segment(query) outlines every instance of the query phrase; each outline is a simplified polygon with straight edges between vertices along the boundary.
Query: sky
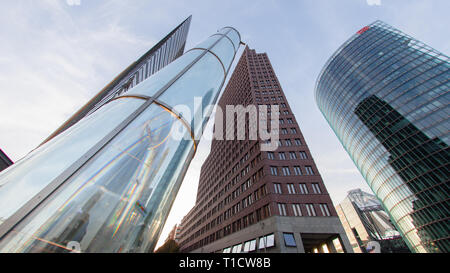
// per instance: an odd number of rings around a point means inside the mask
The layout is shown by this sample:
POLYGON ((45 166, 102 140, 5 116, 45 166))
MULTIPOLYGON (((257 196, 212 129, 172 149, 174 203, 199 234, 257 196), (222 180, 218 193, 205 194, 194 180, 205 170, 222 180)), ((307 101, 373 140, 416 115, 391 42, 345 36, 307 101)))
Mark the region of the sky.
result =
MULTIPOLYGON (((17 161, 38 145, 119 73, 154 45, 176 26, 189 16, 193 16, 186 49, 191 48, 224 26, 234 26, 240 33, 244 42, 259 53, 267 53, 332 199, 335 205, 342 201, 349 190, 357 188, 370 192, 368 186, 320 112, 314 100, 314 88, 317 77, 323 66, 336 49, 358 30, 376 20, 382 20, 449 56, 450 40, 449 20, 450 1, 446 0, 253 0, 240 1, 192 0, 187 1, 175 0, 158 1, 154 0, 2 0, 0 7, 0 147, 13 161, 17 161)), ((160 238, 160 246, 172 228, 194 206, 201 165, 209 152, 210 142, 205 140, 200 143, 198 151, 187 173, 160 238)), ((242 47, 236 57, 235 63, 242 53, 242 47)), ((213 129, 210 121, 206 130, 213 129)))

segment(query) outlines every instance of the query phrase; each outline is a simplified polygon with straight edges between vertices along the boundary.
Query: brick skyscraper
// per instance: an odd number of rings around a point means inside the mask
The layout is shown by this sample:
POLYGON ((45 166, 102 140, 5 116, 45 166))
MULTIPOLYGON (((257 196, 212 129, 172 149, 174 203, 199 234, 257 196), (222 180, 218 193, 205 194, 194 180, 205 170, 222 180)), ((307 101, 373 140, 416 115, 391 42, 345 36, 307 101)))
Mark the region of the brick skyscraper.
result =
POLYGON ((273 152, 260 151, 263 140, 213 140, 210 153, 202 167, 198 189, 196 204, 183 219, 179 242, 183 252, 334 252, 352 252, 350 245, 303 136, 271 65, 266 53, 259 54, 247 47, 239 61, 229 82, 218 104, 223 110, 229 105, 265 105, 269 106, 278 105, 280 110, 279 123, 280 140, 278 149, 273 152))

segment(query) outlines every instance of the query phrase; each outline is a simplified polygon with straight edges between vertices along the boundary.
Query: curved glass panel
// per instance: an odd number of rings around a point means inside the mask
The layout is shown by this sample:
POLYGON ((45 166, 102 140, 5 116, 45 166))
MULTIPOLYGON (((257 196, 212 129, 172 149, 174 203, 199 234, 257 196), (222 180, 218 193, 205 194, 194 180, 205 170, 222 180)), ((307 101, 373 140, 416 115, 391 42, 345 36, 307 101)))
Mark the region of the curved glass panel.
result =
POLYGON ((233 60, 235 52, 234 53, 234 48, 232 44, 228 39, 224 38, 210 50, 218 56, 222 62, 224 66, 224 69, 227 70, 230 66, 233 60))
POLYGON ((213 104, 216 97, 220 90, 221 84, 224 79, 224 74, 222 66, 214 55, 209 52, 186 73, 157 99, 170 106, 175 107, 178 112, 190 123, 196 138, 201 135, 201 130, 203 127, 203 122, 207 122, 202 117, 203 114, 202 109, 204 110, 208 105, 213 104), (195 124, 195 115, 197 115, 197 124, 195 124), (182 106, 178 108, 175 106, 182 106))
POLYGON ((218 35, 214 35, 208 38, 204 41, 196 45, 194 48, 199 48, 208 49, 218 40, 222 38, 222 36, 218 35))
POLYGON ((321 111, 373 191, 381 201, 410 248, 416 252, 450 252, 449 229, 450 204, 448 200, 450 193, 448 168, 450 156, 449 144, 450 62, 448 57, 384 23, 378 21, 362 29, 341 47, 330 59, 320 74, 316 86, 316 101, 321 111))
MULTIPOLYGON (((43 204, 2 241, 0 252, 68 252, 67 246, 74 242, 79 243, 82 252, 143 252, 154 247, 162 227, 160 223, 165 221, 171 205, 181 183, 181 178, 192 155, 193 140, 187 137, 181 141, 171 136, 173 126, 180 122, 173 114, 155 104, 153 104, 123 131, 65 183, 63 187, 43 204)), ((185 126, 177 126, 183 135, 190 135, 185 126)))
MULTIPOLYGON (((71 251, 73 246, 79 245, 82 252, 149 252, 154 248, 185 173, 195 150, 194 134, 172 111, 186 113, 185 119, 197 130, 196 135, 201 135, 201 129, 208 119, 202 115, 202 109, 215 103, 226 74, 216 56, 203 50, 195 50, 187 53, 153 76, 127 92, 123 95, 142 95, 160 99, 167 108, 154 103, 128 121, 117 134, 108 135, 143 104, 146 100, 126 97, 112 101, 32 153, 2 174, 0 182, 0 218, 6 219, 31 198, 43 198, 39 204, 28 202, 22 212, 27 216, 11 218, 7 225, 0 222, 1 233, 0 252, 60 252, 71 251), (38 192, 59 176, 62 182, 54 191, 44 196, 38 196, 38 192), (184 112, 176 110, 176 105, 184 105, 184 112), (80 168, 72 171, 71 166, 80 168), (193 114, 199 114, 196 121, 193 114), (170 83, 167 89, 161 89, 170 83)), ((235 53, 227 41, 216 48, 218 54, 227 61, 234 58, 228 54, 235 53)))
POLYGON ((219 33, 225 34, 232 40, 234 45, 235 45, 236 50, 238 49, 241 41, 239 34, 235 29, 228 27, 226 27, 219 31, 219 33), (225 33, 229 32, 228 33, 228 34, 225 33))
POLYGON ((2 182, 0 189, 0 223, 7 219, 21 207, 31 198, 39 192, 51 182, 67 168, 76 161, 107 134, 110 132, 140 106, 145 101, 136 99, 125 100, 116 100, 111 102, 92 114, 86 117, 63 133, 56 137, 53 141, 38 148, 29 155, 0 174, 0 179, 2 182))
POLYGON ((153 96, 163 87, 193 61, 203 52, 194 50, 186 53, 174 61, 169 65, 165 67, 141 83, 140 84, 124 93, 123 95, 138 95, 153 96))

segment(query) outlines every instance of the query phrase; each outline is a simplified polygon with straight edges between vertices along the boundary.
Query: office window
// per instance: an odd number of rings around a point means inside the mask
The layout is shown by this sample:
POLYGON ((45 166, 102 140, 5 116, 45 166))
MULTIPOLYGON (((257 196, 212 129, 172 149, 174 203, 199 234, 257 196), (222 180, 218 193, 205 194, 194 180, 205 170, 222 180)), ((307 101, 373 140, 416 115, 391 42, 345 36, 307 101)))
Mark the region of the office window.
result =
POLYGON ((279 119, 279 124, 282 125, 284 124, 284 120, 283 119, 279 119))
POLYGON ((301 169, 300 166, 295 166, 293 167, 294 169, 295 176, 296 175, 299 176, 297 175, 302 175, 301 169))
POLYGON ((323 216, 331 216, 330 211, 329 213, 328 205, 326 204, 321 204, 319 205, 323 216))
POLYGON ((308 190, 306 184, 304 183, 300 183, 299 186, 301 195, 302 194, 308 194, 308 190))
POLYGON ((251 252, 256 250, 256 239, 255 239, 248 241, 244 243, 244 247, 243 252, 251 252))
POLYGON ((313 191, 315 194, 319 194, 322 193, 320 187, 318 183, 313 183, 312 185, 313 191))
POLYGON ((286 167, 282 167, 282 171, 284 176, 289 176, 290 175, 290 171, 289 167, 285 166, 286 167))
POLYGON ((304 160, 308 158, 306 152, 302 151, 299 152, 300 156, 301 157, 299 158, 304 160))
POLYGON ((259 242, 258 247, 260 249, 272 247, 276 246, 275 245, 274 234, 270 234, 259 238, 259 242))
POLYGON ((287 215, 286 208, 286 204, 280 203, 278 203, 279 214, 282 216, 286 216, 287 215))
POLYGON ((289 152, 290 158, 291 159, 297 159, 296 153, 294 152, 289 152))
POLYGON ((289 194, 296 194, 296 192, 294 184, 289 183, 288 185, 287 183, 287 186, 289 194))
POLYGON ((269 159, 273 160, 274 158, 274 153, 273 152, 269 152, 267 153, 268 159, 269 159))
POLYGON ((272 166, 269 168, 271 169, 271 173, 273 176, 277 176, 278 175, 277 168, 278 167, 272 166))
POLYGON ((295 139, 295 143, 297 147, 298 146, 302 145, 302 143, 300 139, 295 139))
POLYGON ((305 205, 307 210, 308 216, 316 216, 316 214, 313 204, 307 204, 305 205))
POLYGON ((292 209, 294 213, 295 216, 302 216, 302 214, 300 204, 292 204, 292 209))
POLYGON ((282 160, 286 160, 286 156, 284 152, 280 152, 279 155, 279 159, 282 160))
POLYGON ((274 183, 274 192, 277 194, 281 194, 282 192, 281 188, 281 184, 277 183, 274 183))
POLYGON ((291 134, 297 134, 297 132, 296 128, 291 128, 291 134))
POLYGON ((282 134, 288 134, 288 130, 286 128, 282 128, 281 131, 282 134))
POLYGON ((305 166, 306 174, 309 175, 314 175, 314 170, 313 172, 312 166, 305 166))
POLYGON ((288 147, 293 145, 292 144, 292 143, 290 139, 289 139, 285 140, 286 147, 287 145, 288 147))
POLYGON ((232 253, 241 253, 242 248, 242 244, 238 244, 238 245, 233 246, 232 251, 232 253))
POLYGON ((292 233, 283 233, 284 241, 285 241, 285 245, 289 247, 295 247, 297 246, 296 243, 294 236, 292 233))
POLYGON ((288 124, 293 124, 293 119, 292 118, 288 118, 287 121, 288 124))

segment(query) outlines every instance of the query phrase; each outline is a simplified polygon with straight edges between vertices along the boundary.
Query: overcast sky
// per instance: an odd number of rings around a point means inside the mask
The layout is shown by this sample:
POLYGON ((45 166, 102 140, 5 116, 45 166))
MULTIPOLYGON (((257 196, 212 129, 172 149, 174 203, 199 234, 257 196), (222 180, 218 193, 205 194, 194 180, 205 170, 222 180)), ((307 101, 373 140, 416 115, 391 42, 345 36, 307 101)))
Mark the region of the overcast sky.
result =
MULTIPOLYGON (((348 190, 359 188, 370 192, 369 188, 318 109, 314 99, 314 87, 317 76, 327 60, 338 47, 362 27, 379 19, 422 41, 448 55, 450 50, 450 36, 448 12, 450 8, 450 0, 289 0, 221 1, 207 0, 201 1, 107 0, 2 0, 0 4, 0 146, 15 162, 40 143, 119 73, 149 49, 189 15, 193 16, 186 49, 190 48, 222 27, 229 25, 235 27, 241 34, 243 41, 258 52, 267 52, 335 205, 343 200, 348 190)), ((203 140, 190 167, 165 226, 160 242, 164 240, 170 230, 194 206, 200 168, 209 151, 210 143, 203 140)))

